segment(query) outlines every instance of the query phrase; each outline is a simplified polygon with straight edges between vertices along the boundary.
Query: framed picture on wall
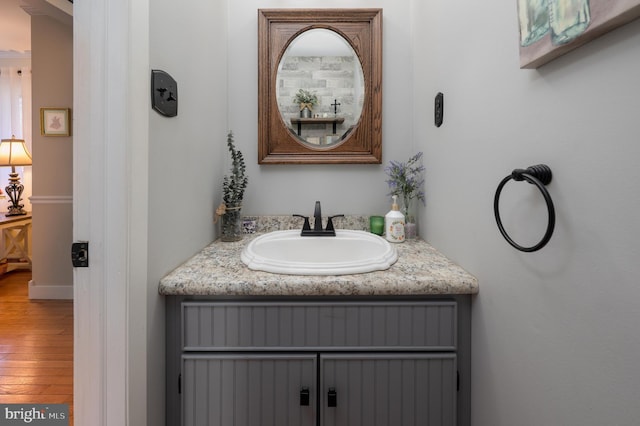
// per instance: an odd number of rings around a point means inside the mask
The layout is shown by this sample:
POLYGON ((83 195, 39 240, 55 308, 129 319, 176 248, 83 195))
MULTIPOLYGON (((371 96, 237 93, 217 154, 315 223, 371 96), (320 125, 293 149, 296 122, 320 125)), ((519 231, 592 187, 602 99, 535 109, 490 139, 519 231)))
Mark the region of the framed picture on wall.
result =
POLYGON ((640 0, 518 0, 518 15, 520 26, 520 68, 537 68, 562 55, 620 26, 640 17, 640 0))
POLYGON ((70 120, 69 116, 70 112, 70 108, 40 108, 41 134, 45 136, 70 136, 70 120))

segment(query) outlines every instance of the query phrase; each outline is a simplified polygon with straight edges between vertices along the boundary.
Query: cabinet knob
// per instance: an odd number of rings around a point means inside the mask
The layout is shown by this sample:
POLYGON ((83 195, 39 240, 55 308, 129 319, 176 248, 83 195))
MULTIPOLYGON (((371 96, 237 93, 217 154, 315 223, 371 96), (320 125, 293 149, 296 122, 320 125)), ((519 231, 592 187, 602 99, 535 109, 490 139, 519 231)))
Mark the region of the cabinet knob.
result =
POLYGON ((300 392, 300 405, 303 406, 309 406, 310 402, 310 392, 308 387, 302 387, 301 391, 300 392))
POLYGON ((337 393, 335 389, 336 388, 330 388, 328 389, 327 398, 327 406, 330 407, 337 407, 337 393))

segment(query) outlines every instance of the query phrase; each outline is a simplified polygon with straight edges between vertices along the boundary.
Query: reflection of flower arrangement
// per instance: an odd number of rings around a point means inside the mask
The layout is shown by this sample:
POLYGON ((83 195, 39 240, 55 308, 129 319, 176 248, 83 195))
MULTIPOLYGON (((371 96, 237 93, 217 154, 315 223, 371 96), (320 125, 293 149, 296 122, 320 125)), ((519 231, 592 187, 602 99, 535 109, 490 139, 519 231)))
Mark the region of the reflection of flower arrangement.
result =
POLYGON ((408 216, 408 211, 410 202, 413 198, 417 198, 425 205, 425 195, 422 189, 424 182, 424 173, 425 169, 421 161, 423 153, 419 151, 405 163, 390 161, 389 165, 384 169, 389 177, 386 181, 389 186, 390 191, 388 195, 402 196, 404 204, 403 208, 405 216, 408 216))
POLYGON ((299 89, 299 90, 294 97, 292 102, 299 104, 302 111, 305 107, 312 110, 314 106, 318 104, 318 98, 316 94, 304 89, 299 89))

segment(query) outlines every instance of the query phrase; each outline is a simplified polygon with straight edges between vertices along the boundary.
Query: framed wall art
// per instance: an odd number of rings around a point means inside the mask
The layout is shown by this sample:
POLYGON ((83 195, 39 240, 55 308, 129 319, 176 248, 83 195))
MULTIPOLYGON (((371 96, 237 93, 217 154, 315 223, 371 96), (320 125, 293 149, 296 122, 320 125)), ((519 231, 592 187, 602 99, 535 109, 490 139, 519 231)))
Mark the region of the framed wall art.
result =
POLYGON ((520 68, 537 68, 562 55, 614 29, 640 17, 640 0, 518 0, 518 16, 520 28, 520 68))
POLYGON ((70 136, 70 108, 40 108, 41 134, 45 136, 70 136))

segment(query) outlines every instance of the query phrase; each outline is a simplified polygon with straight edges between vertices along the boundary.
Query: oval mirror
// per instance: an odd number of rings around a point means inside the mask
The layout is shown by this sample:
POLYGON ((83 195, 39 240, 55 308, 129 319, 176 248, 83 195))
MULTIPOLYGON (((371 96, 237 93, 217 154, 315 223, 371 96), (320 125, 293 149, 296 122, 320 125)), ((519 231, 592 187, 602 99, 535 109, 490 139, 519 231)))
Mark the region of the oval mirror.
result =
POLYGON ((382 9, 258 9, 258 164, 380 164, 382 157, 382 9))
POLYGON ((301 143, 316 147, 331 147, 342 142, 358 123, 364 102, 365 90, 363 70, 358 56, 350 44, 339 34, 329 29, 315 28, 303 32, 290 43, 279 63, 276 78, 276 89, 277 103, 283 122, 301 143))

